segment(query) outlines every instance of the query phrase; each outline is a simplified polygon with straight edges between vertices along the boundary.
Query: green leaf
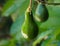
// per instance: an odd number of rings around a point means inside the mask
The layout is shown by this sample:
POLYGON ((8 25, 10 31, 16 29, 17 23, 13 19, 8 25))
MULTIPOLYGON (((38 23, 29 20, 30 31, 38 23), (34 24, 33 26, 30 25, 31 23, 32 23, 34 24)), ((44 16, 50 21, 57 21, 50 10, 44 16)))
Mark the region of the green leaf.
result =
MULTIPOLYGON (((58 46, 59 41, 60 40, 56 39, 57 35, 59 35, 60 33, 59 28, 55 29, 57 28, 55 28, 54 32, 49 35, 48 37, 49 38, 45 40, 42 44, 42 46, 58 46)), ((58 36, 58 37, 59 37, 60 36, 58 36)))
POLYGON ((45 40, 42 44, 41 46, 58 46, 58 40, 57 42, 54 38, 54 40, 50 38, 50 39, 45 40))
POLYGON ((4 16, 8 16, 15 11, 22 6, 23 3, 26 3, 24 2, 28 0, 21 0, 23 1, 19 0, 18 0, 14 1, 14 3, 6 10, 4 10, 3 15, 4 16))
POLYGON ((29 4, 29 0, 26 0, 17 11, 17 12, 13 14, 15 15, 12 15, 13 20, 15 21, 20 15, 24 14, 29 4))
POLYGON ((6 4, 5 4, 3 8, 3 12, 7 10, 14 2, 14 0, 8 0, 6 4))
POLYGON ((33 46, 36 46, 36 44, 41 42, 41 40, 53 32, 53 29, 48 29, 47 31, 43 32, 42 33, 38 35, 37 39, 33 42, 33 46))
POLYGON ((10 34, 14 36, 16 34, 18 33, 16 32, 22 32, 20 30, 23 22, 24 20, 24 15, 21 15, 21 16, 17 18, 17 19, 12 26, 10 31, 12 31, 9 33, 12 33, 10 34))

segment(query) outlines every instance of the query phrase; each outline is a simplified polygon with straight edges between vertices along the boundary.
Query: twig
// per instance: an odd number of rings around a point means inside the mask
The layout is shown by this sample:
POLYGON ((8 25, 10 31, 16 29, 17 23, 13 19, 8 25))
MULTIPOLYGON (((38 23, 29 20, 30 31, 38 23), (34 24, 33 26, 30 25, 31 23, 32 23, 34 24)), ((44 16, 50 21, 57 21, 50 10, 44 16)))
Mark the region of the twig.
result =
POLYGON ((44 4, 53 5, 60 5, 60 3, 46 3, 44 4))
POLYGON ((41 1, 37 0, 36 1, 37 3, 41 3, 40 2, 44 4, 51 5, 60 5, 60 3, 47 3, 49 2, 42 0, 44 1, 40 0, 41 1))

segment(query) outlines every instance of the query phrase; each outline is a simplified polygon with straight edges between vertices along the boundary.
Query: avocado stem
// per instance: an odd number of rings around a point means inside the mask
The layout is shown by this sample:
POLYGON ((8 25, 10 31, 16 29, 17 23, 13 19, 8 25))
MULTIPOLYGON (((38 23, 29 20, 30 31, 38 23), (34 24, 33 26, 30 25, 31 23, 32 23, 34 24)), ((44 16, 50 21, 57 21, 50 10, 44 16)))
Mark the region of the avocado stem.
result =
POLYGON ((32 9, 32 0, 30 0, 29 9, 30 13, 32 9))

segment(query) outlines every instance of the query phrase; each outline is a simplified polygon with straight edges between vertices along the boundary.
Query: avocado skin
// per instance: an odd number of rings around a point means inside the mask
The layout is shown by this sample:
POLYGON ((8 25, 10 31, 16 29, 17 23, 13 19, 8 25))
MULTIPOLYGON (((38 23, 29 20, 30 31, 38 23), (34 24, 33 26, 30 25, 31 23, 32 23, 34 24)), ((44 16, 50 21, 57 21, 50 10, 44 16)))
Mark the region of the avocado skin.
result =
POLYGON ((27 39, 31 39, 30 40, 35 38, 38 34, 38 27, 33 18, 33 14, 31 10, 31 14, 30 12, 26 12, 25 15, 25 20, 22 26, 22 31, 25 35, 26 33, 27 39))
POLYGON ((44 22, 48 20, 49 14, 47 9, 45 5, 41 3, 39 3, 36 9, 35 18, 38 18, 36 20, 40 22, 44 22))

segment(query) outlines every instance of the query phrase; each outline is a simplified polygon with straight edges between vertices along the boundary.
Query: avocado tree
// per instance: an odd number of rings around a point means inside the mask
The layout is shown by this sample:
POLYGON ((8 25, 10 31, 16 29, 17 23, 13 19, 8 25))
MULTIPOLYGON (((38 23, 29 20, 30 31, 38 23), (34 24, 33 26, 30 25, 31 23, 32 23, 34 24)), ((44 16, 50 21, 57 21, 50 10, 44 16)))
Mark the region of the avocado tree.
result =
POLYGON ((2 0, 4 1, 0 0, 0 31, 1 29, 0 33, 0 37, 1 41, 0 42, 0 46, 60 46, 60 0, 2 0))

